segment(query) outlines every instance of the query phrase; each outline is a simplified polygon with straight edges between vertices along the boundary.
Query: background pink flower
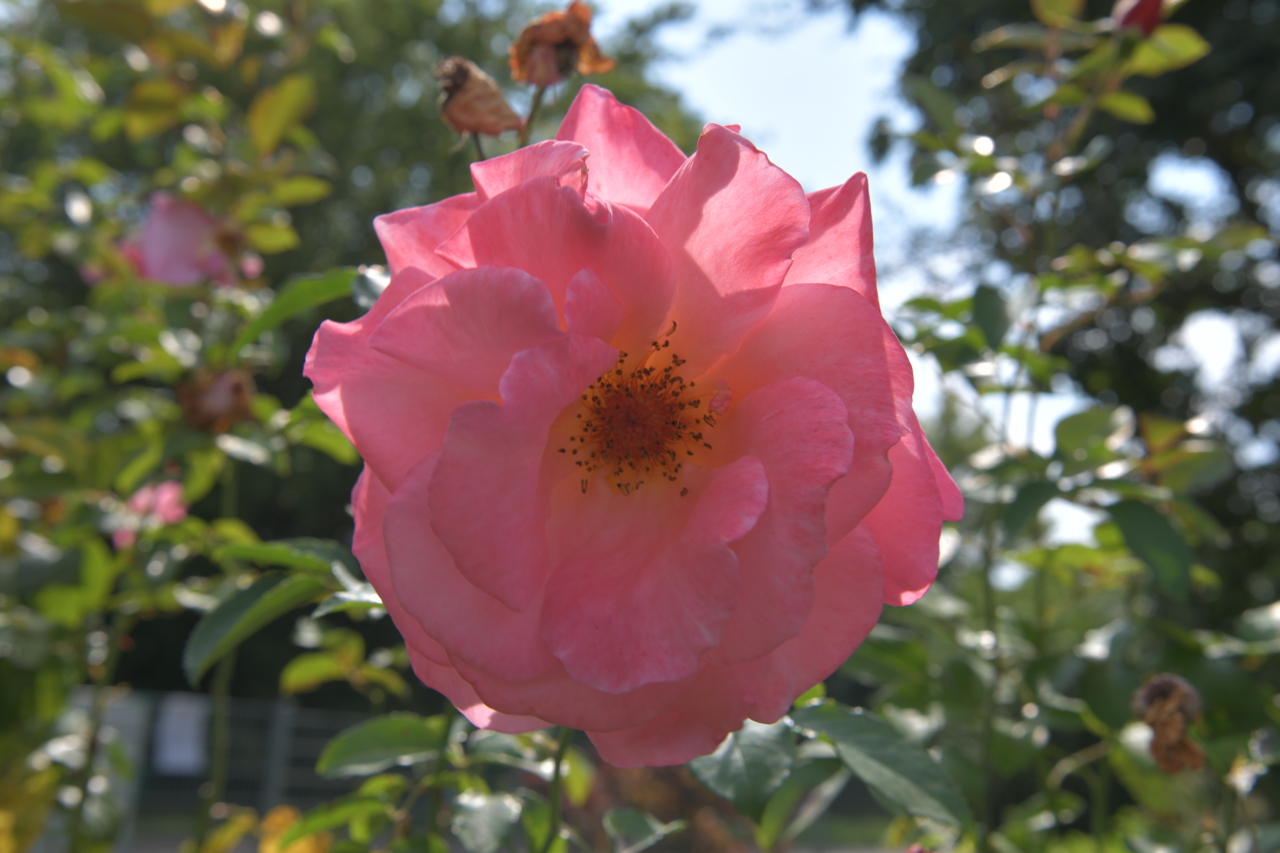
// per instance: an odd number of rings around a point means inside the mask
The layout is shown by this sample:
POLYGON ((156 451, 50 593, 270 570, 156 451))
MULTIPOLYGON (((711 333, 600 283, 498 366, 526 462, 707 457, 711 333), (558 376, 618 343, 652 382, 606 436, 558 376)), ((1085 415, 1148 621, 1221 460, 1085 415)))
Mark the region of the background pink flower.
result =
POLYGON ((516 733, 555 723, 585 730, 606 760, 620 765, 681 763, 712 750, 747 718, 776 722, 799 694, 835 671, 873 627, 883 603, 909 604, 924 594, 936 575, 940 526, 963 513, 962 497, 927 442, 911 407, 912 375, 904 351, 878 310, 866 177, 809 195, 733 129, 709 124, 688 158, 641 115, 588 85, 572 106, 556 139, 472 166, 476 192, 380 217, 375 224, 394 276, 372 311, 353 323, 322 325, 306 361, 318 403, 361 450, 367 465, 355 491, 355 553, 406 639, 419 677, 449 697, 476 725, 516 733))
POLYGON ((220 226, 217 220, 201 207, 163 192, 156 192, 151 195, 151 209, 141 230, 121 244, 120 250, 143 278, 178 286, 187 286, 210 280, 223 285, 235 283, 233 264, 217 243, 220 226))
POLYGON ((138 531, 152 529, 179 522, 186 518, 188 508, 183 499, 183 485, 176 481, 165 481, 155 484, 147 484, 138 489, 125 503, 126 514, 119 522, 111 538, 116 548, 128 547, 136 541, 138 531))

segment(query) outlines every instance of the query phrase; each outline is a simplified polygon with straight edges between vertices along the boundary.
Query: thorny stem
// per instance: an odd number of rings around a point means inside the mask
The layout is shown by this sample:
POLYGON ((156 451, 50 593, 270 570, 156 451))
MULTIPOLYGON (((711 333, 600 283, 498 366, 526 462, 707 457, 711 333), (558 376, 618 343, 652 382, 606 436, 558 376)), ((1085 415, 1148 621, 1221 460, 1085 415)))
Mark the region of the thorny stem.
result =
POLYGON ((550 804, 550 819, 546 838, 537 853, 549 853, 555 840, 559 835, 561 819, 561 799, 562 769, 563 761, 573 734, 573 729, 566 727, 562 727, 559 735, 557 751, 554 758, 553 774, 548 795, 550 804))
POLYGON ((517 147, 523 147, 528 144, 531 132, 541 106, 547 87, 539 84, 534 93, 529 112, 519 136, 517 147))
POLYGON ((211 776, 206 794, 202 799, 196 827, 196 850, 201 849, 211 826, 212 807, 221 800, 225 791, 228 773, 228 752, 230 737, 229 705, 230 699, 230 688, 236 653, 234 648, 220 660, 215 670, 211 691, 213 695, 213 727, 211 748, 212 756, 211 776))

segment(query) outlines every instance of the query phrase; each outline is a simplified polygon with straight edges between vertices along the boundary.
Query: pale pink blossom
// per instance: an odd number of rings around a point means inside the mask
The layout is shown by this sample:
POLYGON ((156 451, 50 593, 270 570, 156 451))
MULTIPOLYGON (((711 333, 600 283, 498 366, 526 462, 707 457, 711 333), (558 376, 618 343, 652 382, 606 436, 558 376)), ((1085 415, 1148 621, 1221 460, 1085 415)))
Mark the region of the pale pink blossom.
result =
POLYGON ((124 512, 117 514, 113 522, 114 530, 111 538, 116 548, 124 548, 136 542, 138 532, 152 530, 186 519, 188 508, 183 499, 183 485, 176 481, 163 481, 159 483, 143 485, 125 503, 124 512))
POLYGON ((218 243, 221 226, 213 216, 197 204, 176 198, 165 192, 156 192, 150 197, 151 208, 141 230, 120 244, 121 252, 142 278, 181 287, 211 281, 223 285, 233 284, 235 280, 233 264, 218 243))
POLYGON ((416 672, 480 726, 513 733, 558 724, 585 730, 606 760, 617 765, 674 764, 707 753, 746 719, 776 722, 799 695, 839 667, 874 626, 883 604, 909 604, 925 593, 936 575, 940 524, 963 513, 962 497, 929 446, 911 408, 912 374, 906 355, 878 309, 866 178, 809 195, 733 129, 709 124, 688 158, 641 115, 589 85, 574 102, 556 139, 472 166, 475 192, 379 217, 375 223, 394 277, 369 314, 351 323, 322 325, 306 361, 316 400, 361 451, 367 465, 354 493, 355 553, 407 641, 416 672))

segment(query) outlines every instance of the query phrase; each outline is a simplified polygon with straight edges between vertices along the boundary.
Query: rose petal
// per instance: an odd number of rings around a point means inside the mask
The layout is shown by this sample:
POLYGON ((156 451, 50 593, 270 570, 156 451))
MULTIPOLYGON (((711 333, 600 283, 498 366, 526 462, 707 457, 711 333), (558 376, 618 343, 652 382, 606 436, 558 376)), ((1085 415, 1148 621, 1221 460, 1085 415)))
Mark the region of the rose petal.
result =
POLYGON ((609 490, 600 477, 588 492, 568 501, 561 493, 556 512, 572 514, 560 520, 557 568, 547 582, 541 629, 543 638, 574 679, 601 691, 619 693, 650 683, 683 680, 698 670, 700 654, 716 645, 739 597, 739 560, 728 546, 750 531, 765 508, 769 490, 762 463, 750 456, 713 471, 690 466, 682 472, 679 483, 656 483, 627 496, 609 490), (682 498, 677 487, 690 489, 682 498))
POLYGON ((625 313, 622 305, 593 270, 583 269, 571 279, 566 291, 564 310, 567 327, 570 333, 595 337, 608 342, 614 337, 625 319, 625 313))
POLYGON ((207 211, 195 204, 175 198, 167 193, 157 192, 150 197, 152 208, 144 225, 137 246, 142 261, 140 272, 145 277, 174 285, 189 285, 211 279, 227 285, 235 278, 230 262, 215 241, 220 225, 207 211))
POLYGON ((827 555, 826 502, 831 483, 847 473, 855 449, 845 404, 833 390, 814 380, 798 377, 774 383, 752 393, 733 408, 715 435, 717 445, 723 442, 761 460, 770 488, 767 508, 751 531, 732 546, 739 559, 742 582, 740 599, 720 639, 720 645, 704 658, 711 663, 734 663, 758 658, 800 633, 813 604, 814 581, 811 568, 827 555))
POLYGON ((882 499, 865 518, 864 525, 874 534, 885 568, 885 603, 893 605, 911 604, 923 595, 936 577, 938 567, 939 533, 943 520, 943 505, 932 466, 927 456, 927 441, 918 426, 888 453, 894 472, 892 483, 882 499))
MULTIPOLYGON (((893 473, 886 454, 909 429, 900 420, 900 397, 902 392, 909 412, 911 391, 895 392, 896 372, 902 367, 893 354, 904 356, 900 343, 876 308, 850 288, 821 284, 799 284, 783 288, 771 312, 745 339, 738 350, 714 368, 714 375, 727 379, 736 397, 766 384, 795 376, 804 376, 824 383, 842 397, 848 407, 848 425, 854 436, 854 459, 848 474, 831 488, 827 509, 828 543, 833 544, 854 528, 887 490, 893 473)), ((905 383, 910 383, 909 363, 905 383)))
POLYGON ((520 734, 547 728, 553 725, 537 718, 505 714, 494 710, 483 703, 474 690, 452 667, 440 665, 410 648, 408 652, 413 671, 423 683, 443 694, 471 723, 479 728, 511 734, 520 734))
POLYGON ((488 400, 465 403, 454 411, 430 488, 429 499, 432 526, 452 556, 459 571, 469 582, 514 610, 525 610, 537 594, 550 566, 545 533, 548 512, 540 472, 553 420, 617 359, 617 351, 598 339, 572 335, 516 355, 500 383, 502 405, 488 400))
POLYGON ((359 449, 365 460, 388 488, 394 489, 412 466, 441 446, 451 413, 459 405, 477 394, 368 347, 371 332, 407 297, 432 283, 430 276, 412 267, 394 275, 390 284, 367 314, 349 323, 324 322, 316 334, 305 361, 304 375, 313 382, 315 402, 359 449))
POLYGON ((436 255, 435 250, 463 225, 481 201, 477 193, 467 193, 448 198, 430 205, 404 209, 376 217, 373 224, 388 260, 388 266, 393 274, 410 267, 416 267, 437 278, 457 270, 457 266, 436 255))
POLYGON ((592 211, 574 191, 559 186, 553 178, 539 176, 483 204, 460 231, 439 249, 442 255, 462 268, 487 265, 521 268, 545 282, 558 308, 563 306, 570 280, 585 268, 596 273, 624 308, 624 324, 611 343, 625 351, 638 351, 656 336, 671 304, 675 283, 671 261, 656 235, 640 217, 625 207, 600 203, 592 211))
POLYGON ((589 149, 589 191, 599 198, 628 207, 643 216, 686 158, 683 152, 637 110, 619 103, 608 90, 589 84, 582 87, 566 115, 557 134, 557 139, 577 141, 589 149))
POLYGON ((581 195, 586 187, 588 150, 580 144, 547 140, 517 150, 508 154, 472 163, 470 169, 477 196, 483 202, 534 177, 546 175, 556 178, 560 185, 569 187, 581 195))
POLYGON ((473 270, 458 270, 415 292, 398 305, 374 330, 368 344, 375 350, 491 398, 497 396, 499 381, 515 353, 561 338, 556 311, 546 287, 537 279, 517 269, 483 267, 473 270))
POLYGON ((870 204, 866 175, 859 172, 842 185, 807 195, 811 211, 809 241, 793 255, 794 262, 786 276, 784 286, 809 282, 827 283, 852 288, 874 306, 879 307, 873 251, 873 236, 870 204))
POLYGON ((614 732, 587 731, 588 736, 604 761, 616 767, 667 766, 683 764, 697 757, 712 753, 728 733, 707 725, 674 707, 643 725, 614 732))
POLYGON ((808 232, 809 208, 799 184, 738 134, 710 124, 699 139, 697 152, 675 173, 646 216, 675 262, 678 287, 671 315, 679 324, 678 337, 672 344, 690 364, 689 373, 695 376, 716 358, 735 349, 744 336, 768 314, 780 288, 793 252, 804 244, 808 232))

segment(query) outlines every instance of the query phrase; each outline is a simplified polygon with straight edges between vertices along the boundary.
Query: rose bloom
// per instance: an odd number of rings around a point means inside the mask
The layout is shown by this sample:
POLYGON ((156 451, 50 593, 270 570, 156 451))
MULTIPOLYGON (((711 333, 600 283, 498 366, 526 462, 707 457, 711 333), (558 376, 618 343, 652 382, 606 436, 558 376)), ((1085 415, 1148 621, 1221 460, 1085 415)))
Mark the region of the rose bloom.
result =
POLYGON ((117 525, 112 537, 115 548, 127 547, 135 543, 138 530, 153 530, 186 519, 188 507, 183 500, 183 485, 176 481, 163 481, 156 484, 148 484, 141 487, 126 501, 122 517, 116 520, 117 525))
POLYGON ((354 322, 322 325, 306 361, 318 403, 360 450, 367 464, 353 494, 356 529, 353 549, 407 642, 416 672, 479 726, 514 733, 556 724, 586 730, 604 759, 616 765, 676 764, 711 751, 746 719, 777 721, 800 694, 838 669, 872 628, 884 603, 907 604, 922 596, 936 575, 940 524, 963 513, 962 497, 929 446, 911 409, 912 373, 904 351, 878 309, 866 178, 810 195, 732 128, 708 124, 689 158, 636 111, 589 85, 574 102, 556 139, 471 165, 476 191, 374 221, 394 276, 372 311, 354 322))
POLYGON ((120 245, 120 250, 142 278, 177 286, 188 286, 211 280, 224 286, 235 283, 233 264, 217 242, 221 229, 217 220, 200 206, 163 192, 156 192, 151 195, 151 209, 141 230, 120 245))

